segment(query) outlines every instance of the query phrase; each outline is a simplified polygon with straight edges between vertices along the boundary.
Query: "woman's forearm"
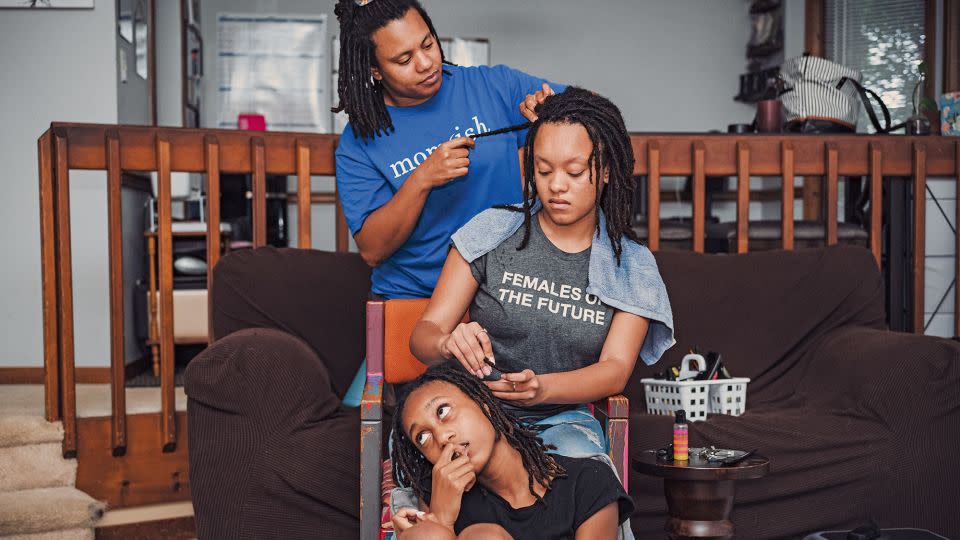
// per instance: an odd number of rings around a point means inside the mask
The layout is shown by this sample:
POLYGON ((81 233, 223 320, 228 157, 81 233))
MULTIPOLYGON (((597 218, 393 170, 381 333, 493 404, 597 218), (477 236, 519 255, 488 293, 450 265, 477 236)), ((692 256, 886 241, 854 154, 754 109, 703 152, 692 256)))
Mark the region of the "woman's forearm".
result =
POLYGON ((419 181, 417 177, 410 176, 388 202, 369 215, 355 237, 361 256, 369 266, 374 267, 383 262, 405 243, 412 233, 420 216, 430 192, 430 186, 425 182, 419 181))
POLYGON ((632 369, 632 362, 625 362, 610 359, 598 362, 586 367, 571 371, 538 375, 543 391, 542 403, 568 404, 578 404, 587 403, 620 393, 624 387, 632 369), (627 368, 624 364, 631 364, 631 368, 627 368))
POLYGON ((430 365, 450 358, 444 355, 441 346, 443 341, 449 334, 445 333, 438 325, 430 321, 421 320, 416 323, 410 339, 410 350, 423 364, 430 365))

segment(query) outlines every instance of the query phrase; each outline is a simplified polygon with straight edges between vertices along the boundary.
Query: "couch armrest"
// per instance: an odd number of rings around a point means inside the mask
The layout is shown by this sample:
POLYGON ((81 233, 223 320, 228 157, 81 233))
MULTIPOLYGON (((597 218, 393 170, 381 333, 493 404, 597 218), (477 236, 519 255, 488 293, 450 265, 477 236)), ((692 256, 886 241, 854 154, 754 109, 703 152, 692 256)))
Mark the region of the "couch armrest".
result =
POLYGON ((797 385, 797 393, 812 403, 828 403, 845 408, 864 411, 888 422, 905 421, 931 414, 936 415, 944 405, 936 403, 940 396, 953 394, 960 381, 960 344, 948 339, 859 327, 843 327, 827 334, 807 352, 807 365, 797 385))

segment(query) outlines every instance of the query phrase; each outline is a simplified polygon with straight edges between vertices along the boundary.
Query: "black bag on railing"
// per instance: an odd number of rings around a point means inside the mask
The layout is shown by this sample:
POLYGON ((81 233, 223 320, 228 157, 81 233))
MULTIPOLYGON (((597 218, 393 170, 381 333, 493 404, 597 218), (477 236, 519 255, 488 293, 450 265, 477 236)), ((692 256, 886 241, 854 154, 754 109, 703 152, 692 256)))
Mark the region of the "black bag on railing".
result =
POLYGON ((807 133, 855 133, 861 102, 877 133, 887 133, 905 127, 903 123, 892 126, 889 110, 878 95, 861 84, 862 75, 860 71, 819 57, 806 55, 785 61, 781 68, 781 74, 787 87, 781 94, 780 98, 785 110, 787 131, 807 133), (882 125, 871 102, 871 97, 879 105, 884 121, 882 125))

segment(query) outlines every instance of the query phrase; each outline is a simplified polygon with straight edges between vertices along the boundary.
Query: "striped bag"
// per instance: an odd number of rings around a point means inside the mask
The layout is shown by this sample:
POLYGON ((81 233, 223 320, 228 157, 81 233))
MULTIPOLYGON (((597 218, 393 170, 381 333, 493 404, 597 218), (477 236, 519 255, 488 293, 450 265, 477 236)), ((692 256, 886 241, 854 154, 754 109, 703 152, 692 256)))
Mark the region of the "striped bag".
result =
POLYGON ((903 127, 903 123, 892 127, 889 110, 877 94, 861 85, 862 74, 858 70, 818 57, 805 55, 785 61, 781 67, 781 76, 787 85, 780 98, 785 110, 788 131, 810 131, 802 128, 807 123, 834 125, 837 131, 855 132, 862 101, 876 133, 886 133, 903 127), (878 104, 884 119, 882 125, 871 103, 871 98, 878 104))

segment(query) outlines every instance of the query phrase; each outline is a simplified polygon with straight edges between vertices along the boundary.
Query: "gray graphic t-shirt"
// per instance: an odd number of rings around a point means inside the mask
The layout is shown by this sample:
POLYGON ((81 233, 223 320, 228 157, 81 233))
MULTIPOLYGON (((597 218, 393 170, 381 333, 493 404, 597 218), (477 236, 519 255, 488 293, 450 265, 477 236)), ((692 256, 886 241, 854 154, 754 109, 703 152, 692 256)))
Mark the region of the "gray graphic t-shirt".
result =
MULTIPOLYGON (((524 235, 523 227, 492 251, 474 260, 469 266, 480 287, 470 307, 470 318, 488 330, 498 368, 506 372, 518 372, 528 368, 538 374, 571 371, 597 362, 615 310, 600 302, 598 298, 587 294, 590 248, 578 253, 566 253, 555 246, 543 232, 535 215, 531 221, 531 237, 524 250, 516 251, 524 235)), ((534 422, 575 406, 546 404, 525 408, 514 407, 504 401, 503 406, 525 421, 534 422)))

